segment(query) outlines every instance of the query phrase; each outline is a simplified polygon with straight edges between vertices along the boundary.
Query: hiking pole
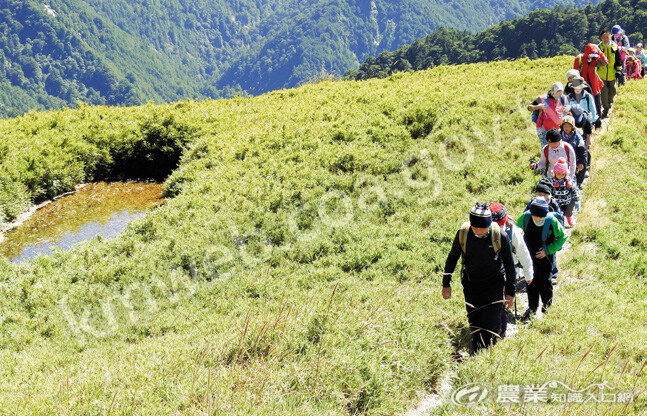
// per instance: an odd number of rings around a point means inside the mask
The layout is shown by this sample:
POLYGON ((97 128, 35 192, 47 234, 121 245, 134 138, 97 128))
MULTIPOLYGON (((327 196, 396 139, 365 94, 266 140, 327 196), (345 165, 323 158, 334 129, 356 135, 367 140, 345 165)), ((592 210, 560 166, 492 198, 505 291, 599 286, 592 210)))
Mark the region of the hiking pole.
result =
POLYGON ((517 300, 515 295, 514 302, 514 315, 516 321, 518 319, 517 306, 517 300))

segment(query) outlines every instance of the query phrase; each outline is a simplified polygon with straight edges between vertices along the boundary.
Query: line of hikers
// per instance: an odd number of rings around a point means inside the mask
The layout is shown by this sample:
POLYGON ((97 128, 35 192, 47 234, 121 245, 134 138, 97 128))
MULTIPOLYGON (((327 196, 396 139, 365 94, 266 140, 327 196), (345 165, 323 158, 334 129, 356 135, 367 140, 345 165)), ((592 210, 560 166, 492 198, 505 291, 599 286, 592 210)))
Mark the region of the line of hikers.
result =
POLYGON ((624 85, 627 74, 631 79, 641 79, 644 74, 642 63, 647 64, 647 58, 640 43, 635 51, 630 47, 628 38, 620 26, 616 25, 611 29, 603 29, 600 34, 601 44, 588 44, 584 52, 576 57, 573 69, 567 72, 567 86, 556 81, 548 93, 540 96, 527 107, 536 125, 541 148, 540 161, 530 163, 530 168, 544 174, 535 187, 535 194, 520 217, 515 221, 502 203, 478 204, 471 210, 468 221, 463 224, 456 234, 444 268, 441 294, 445 300, 451 298, 451 278, 459 259, 462 258, 461 279, 472 339, 471 354, 494 344, 505 335, 508 318, 507 309, 512 307, 515 298, 517 279, 526 284, 528 299, 528 307, 521 320, 529 320, 537 311, 541 300, 543 313, 552 304, 553 285, 557 277, 556 253, 560 251, 567 239, 564 229, 575 226, 574 212, 580 208, 580 190, 590 165, 591 133, 601 126, 601 119, 607 118, 617 92, 617 84, 624 85), (640 61, 638 69, 633 66, 640 61))

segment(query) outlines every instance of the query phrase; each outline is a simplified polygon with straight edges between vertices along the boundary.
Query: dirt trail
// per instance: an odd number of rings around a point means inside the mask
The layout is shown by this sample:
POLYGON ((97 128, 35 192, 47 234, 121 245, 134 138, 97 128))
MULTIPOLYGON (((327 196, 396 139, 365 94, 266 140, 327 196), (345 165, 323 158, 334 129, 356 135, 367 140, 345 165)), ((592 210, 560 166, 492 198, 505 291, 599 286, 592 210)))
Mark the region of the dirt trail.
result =
MULTIPOLYGON (((593 133, 591 152, 595 155, 589 168, 590 175, 585 180, 583 184, 583 190, 580 190, 581 202, 581 211, 576 214, 576 222, 575 226, 592 223, 602 224, 608 220, 603 215, 606 204, 604 200, 596 195, 588 195, 588 184, 597 172, 604 168, 608 162, 608 155, 596 153, 596 145, 597 139, 609 130, 610 119, 606 119, 600 129, 593 133)), ((413 408, 406 412, 406 416, 425 416, 449 401, 454 387, 453 381, 455 377, 457 368, 463 360, 454 363, 452 368, 448 370, 438 383, 434 392, 422 398, 413 408)), ((558 264, 565 264, 573 256, 588 251, 596 250, 595 246, 580 245, 576 251, 571 251, 570 238, 573 228, 567 228, 566 232, 568 239, 563 248, 558 254, 558 264)), ((521 322, 509 322, 506 333, 506 338, 517 336, 521 322)), ((520 316, 527 308, 527 295, 517 296, 517 309, 520 316)), ((558 279, 557 292, 559 286, 571 284, 575 279, 561 273, 558 279)), ((535 319, 543 319, 540 309, 535 319)))

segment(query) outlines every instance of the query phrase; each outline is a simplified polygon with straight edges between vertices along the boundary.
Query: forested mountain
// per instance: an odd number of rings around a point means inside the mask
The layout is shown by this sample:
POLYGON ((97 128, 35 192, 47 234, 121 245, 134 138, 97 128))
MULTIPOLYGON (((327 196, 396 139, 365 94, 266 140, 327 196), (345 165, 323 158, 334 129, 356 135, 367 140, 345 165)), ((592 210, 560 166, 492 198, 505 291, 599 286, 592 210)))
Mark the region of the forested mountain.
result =
POLYGON ((549 8, 559 4, 587 4, 584 0, 453 1, 403 0, 398 1, 296 0, 52 0, 46 3, 34 0, 0 0, 0 116, 13 116, 29 110, 73 106, 80 101, 92 104, 130 105, 149 101, 166 101, 179 99, 230 96, 240 91, 256 94, 279 88, 294 86, 324 74, 339 75, 358 65, 368 56, 395 49, 442 26, 473 32, 539 7, 549 8))
POLYGON ((536 10, 523 17, 504 22, 473 35, 465 31, 446 28, 440 28, 424 38, 420 38, 391 52, 384 52, 375 57, 371 56, 356 70, 347 71, 346 78, 357 80, 388 76, 392 73, 413 70, 420 70, 443 64, 471 63, 503 59, 551 57, 562 54, 577 54, 590 42, 599 43, 599 33, 602 28, 620 24, 628 34, 632 45, 643 41, 643 32, 647 27, 647 0, 607 0, 595 6, 589 5, 580 9, 559 7, 552 10, 536 10))

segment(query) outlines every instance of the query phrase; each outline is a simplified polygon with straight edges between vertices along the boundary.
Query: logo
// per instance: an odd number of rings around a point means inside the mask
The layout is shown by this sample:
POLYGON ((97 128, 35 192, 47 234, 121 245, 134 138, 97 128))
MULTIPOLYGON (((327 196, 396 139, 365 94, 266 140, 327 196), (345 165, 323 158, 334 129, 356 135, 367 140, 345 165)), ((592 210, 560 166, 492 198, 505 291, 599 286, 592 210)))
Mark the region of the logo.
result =
POLYGON ((452 393, 451 400, 455 405, 460 405, 475 404, 481 402, 487 398, 490 393, 486 387, 475 384, 471 384, 462 387, 456 390, 452 393))

